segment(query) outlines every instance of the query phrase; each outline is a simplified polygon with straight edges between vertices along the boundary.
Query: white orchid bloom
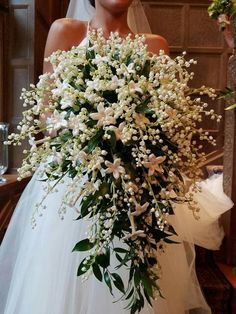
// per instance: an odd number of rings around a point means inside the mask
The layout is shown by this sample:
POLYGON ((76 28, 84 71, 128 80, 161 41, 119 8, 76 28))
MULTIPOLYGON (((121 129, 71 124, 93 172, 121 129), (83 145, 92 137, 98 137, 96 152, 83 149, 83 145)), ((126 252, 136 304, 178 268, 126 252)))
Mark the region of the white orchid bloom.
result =
POLYGON ((72 112, 71 113, 68 122, 68 128, 74 130, 72 131, 73 135, 73 136, 77 136, 80 132, 80 131, 84 132, 87 128, 85 124, 86 123, 81 122, 81 117, 80 117, 72 112))
POLYGON ((146 124, 149 124, 150 122, 148 118, 144 116, 146 115, 140 113, 136 113, 133 115, 136 123, 139 127, 143 129, 146 128, 146 124))
POLYGON ((130 93, 133 94, 136 92, 138 92, 142 94, 143 94, 143 90, 140 88, 139 84, 134 82, 135 81, 130 81, 128 84, 128 88, 130 93))
POLYGON ((119 175, 124 175, 125 173, 125 168, 120 165, 121 163, 121 159, 118 158, 114 160, 114 163, 107 161, 105 161, 105 164, 107 168, 106 171, 106 173, 112 173, 115 179, 117 179, 121 176, 119 175))
POLYGON ((97 107, 97 113, 92 113, 89 115, 93 120, 97 120, 98 121, 97 126, 100 127, 106 125, 114 124, 116 121, 113 115, 114 113, 113 109, 111 108, 105 108, 103 104, 104 103, 100 103, 97 107))
POLYGON ((123 238, 125 240, 130 239, 134 240, 138 237, 146 237, 146 235, 144 231, 145 230, 136 230, 136 228, 134 220, 134 217, 129 211, 128 215, 131 225, 131 233, 127 235, 123 238))
POLYGON ((137 202, 135 198, 133 198, 133 199, 135 206, 135 212, 131 212, 131 215, 134 216, 138 216, 142 214, 147 211, 148 205, 149 207, 149 202, 146 202, 146 203, 142 205, 137 202))
POLYGON ((156 172, 163 173, 163 167, 162 169, 161 164, 165 161, 166 157, 164 156, 159 156, 157 157, 153 154, 152 154, 148 157, 149 161, 145 162, 143 162, 144 167, 149 168, 148 175, 151 176, 156 172))
POLYGON ((116 138, 116 140, 122 140, 124 135, 123 132, 125 125, 126 125, 125 122, 123 122, 119 124, 118 129, 117 127, 113 127, 112 130, 114 131, 116 138))
POLYGON ((62 128, 66 128, 68 123, 66 119, 65 121, 65 117, 67 113, 68 112, 62 111, 64 112, 58 112, 56 109, 51 116, 47 118, 46 123, 48 126, 49 131, 56 130, 58 130, 62 128))

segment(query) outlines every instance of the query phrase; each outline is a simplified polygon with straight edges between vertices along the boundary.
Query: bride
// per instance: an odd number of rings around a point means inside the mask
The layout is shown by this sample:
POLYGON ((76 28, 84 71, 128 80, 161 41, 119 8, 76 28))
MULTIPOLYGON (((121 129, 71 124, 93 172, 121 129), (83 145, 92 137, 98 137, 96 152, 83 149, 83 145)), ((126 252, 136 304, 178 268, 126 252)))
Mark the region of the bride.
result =
MULTIPOLYGON (((59 191, 48 196, 45 203, 47 209, 43 217, 39 218, 36 229, 32 229, 30 221, 35 206, 41 199, 44 194, 43 185, 38 179, 36 172, 25 190, 17 206, 0 249, 0 314, 120 314, 130 313, 125 308, 125 302, 115 302, 119 296, 112 297, 107 287, 92 276, 83 283, 76 275, 77 268, 84 257, 83 253, 70 253, 75 243, 84 238, 88 225, 84 220, 72 221, 77 218, 77 213, 72 209, 67 212, 63 221, 59 217, 57 210, 60 206, 67 181, 59 186, 59 191)), ((162 266, 163 273, 160 283, 164 298, 159 297, 153 304, 152 309, 147 303, 141 313, 144 314, 182 314, 191 312, 205 314, 212 313, 203 296, 195 273, 194 262, 195 255, 194 243, 210 249, 218 249, 223 236, 223 232, 218 223, 218 219, 222 213, 231 208, 232 203, 224 194, 222 188, 222 176, 217 176, 200 183, 203 191, 195 196, 200 208, 200 220, 196 221, 186 207, 181 204, 181 211, 177 210, 172 222, 178 234, 180 244, 168 246, 165 253, 158 256, 162 266)), ((106 38, 111 31, 117 31, 123 37, 132 32, 127 23, 127 16, 132 0, 95 0, 95 2, 87 0, 71 1, 70 12, 75 11, 90 22, 67 18, 55 21, 52 26, 49 33, 45 51, 46 57, 56 50, 70 50, 72 46, 86 45, 86 37, 89 29, 102 28, 106 38)), ((146 43, 150 52, 158 53, 161 49, 168 53, 168 46, 166 40, 160 36, 147 34, 146 43)), ((50 64, 45 63, 44 70, 48 72, 52 70, 50 64)), ((127 275, 123 272, 122 277, 127 275)))

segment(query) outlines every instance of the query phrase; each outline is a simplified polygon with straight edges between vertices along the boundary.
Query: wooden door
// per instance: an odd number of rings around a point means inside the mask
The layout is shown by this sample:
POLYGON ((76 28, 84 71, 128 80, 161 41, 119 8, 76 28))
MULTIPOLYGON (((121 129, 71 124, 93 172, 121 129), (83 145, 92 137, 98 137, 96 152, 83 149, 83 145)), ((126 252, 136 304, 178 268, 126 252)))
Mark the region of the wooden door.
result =
MULTIPOLYGON (((36 82, 38 77, 42 72, 42 67, 44 48, 48 31, 51 24, 54 20, 65 15, 69 0, 51 0, 47 1, 41 0, 0 0, 0 37, 1 41, 0 52, 0 120, 4 120, 10 123, 10 132, 16 131, 16 126, 22 118, 22 103, 19 98, 23 87, 28 88, 30 83, 36 82)), ((22 152, 22 147, 10 147, 10 153, 9 172, 15 172, 20 165, 23 157, 22 152)))
MULTIPOLYGON (((6 31, 8 35, 4 43, 7 47, 7 56, 6 60, 7 64, 7 78, 4 78, 4 93, 6 96, 6 103, 5 105, 7 120, 10 124, 10 131, 16 131, 16 126, 21 119, 22 107, 22 103, 19 98, 23 87, 27 88, 34 78, 34 0, 9 0, 9 11, 6 31)), ((10 147, 10 166, 11 171, 16 169, 20 165, 20 161, 22 158, 22 147, 10 147)))

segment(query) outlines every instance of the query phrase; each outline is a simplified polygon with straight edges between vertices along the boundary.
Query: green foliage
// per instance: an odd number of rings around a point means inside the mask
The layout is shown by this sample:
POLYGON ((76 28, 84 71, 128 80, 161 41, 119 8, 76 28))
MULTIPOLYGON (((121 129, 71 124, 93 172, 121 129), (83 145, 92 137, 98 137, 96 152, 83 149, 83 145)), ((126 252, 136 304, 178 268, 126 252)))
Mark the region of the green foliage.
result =
POLYGON ((103 134, 103 130, 101 129, 99 129, 95 135, 91 138, 87 145, 87 150, 89 153, 93 151, 98 145, 102 139, 103 134))
POLYGON ((90 250, 94 247, 95 243, 92 243, 88 240, 90 239, 85 239, 83 240, 82 240, 76 244, 73 250, 74 251, 78 251, 83 252, 81 251, 86 251, 90 250))
MULTIPOLYGON (((236 5, 235 1, 231 0, 213 0, 211 4, 208 8, 208 13, 210 17, 210 18, 215 19, 217 20, 220 15, 225 14, 229 18, 231 14, 235 13, 236 11, 236 5)), ((227 24, 223 21, 219 23, 220 29, 221 30, 223 31, 225 29, 226 25, 227 24)))
POLYGON ((103 280, 103 276, 99 266, 96 262, 94 264, 93 262, 92 269, 93 267, 93 272, 95 276, 98 280, 102 282, 103 280))

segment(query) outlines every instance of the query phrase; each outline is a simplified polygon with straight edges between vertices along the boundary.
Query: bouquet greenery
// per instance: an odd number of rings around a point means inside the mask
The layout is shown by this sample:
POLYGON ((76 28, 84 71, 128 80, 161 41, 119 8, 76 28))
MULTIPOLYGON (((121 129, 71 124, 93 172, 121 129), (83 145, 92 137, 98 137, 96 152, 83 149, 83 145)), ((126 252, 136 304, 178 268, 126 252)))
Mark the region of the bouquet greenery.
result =
MULTIPOLYGON (((87 251, 87 256, 78 267, 78 275, 86 279, 91 272, 98 280, 104 281, 112 294, 115 287, 120 290, 132 313, 140 311, 144 305, 145 299, 151 304, 152 300, 162 292, 157 283, 162 273, 157 253, 167 245, 174 243, 172 236, 177 234, 168 221, 168 217, 173 214, 173 203, 187 203, 196 218, 198 209, 193 200, 193 188, 189 189, 189 179, 193 187, 200 174, 199 164, 204 158, 202 147, 197 139, 215 144, 214 139, 198 125, 205 114, 212 119, 220 119, 213 110, 207 111, 207 104, 203 102, 199 96, 205 94, 214 98, 214 90, 204 87, 192 89, 187 85, 194 75, 188 69, 194 60, 185 61, 184 55, 172 59, 162 52, 158 55, 148 53, 144 36, 121 38, 115 33, 111 33, 109 39, 105 39, 101 30, 90 32, 87 45, 74 47, 69 51, 57 51, 47 59, 53 64, 54 72, 42 75, 37 85, 31 85, 31 91, 23 90, 22 97, 27 108, 23 113, 23 121, 18 125, 19 133, 10 135, 8 144, 20 145, 25 138, 29 138, 31 149, 23 151, 27 155, 19 172, 19 178, 30 175, 40 164, 44 165, 40 175, 47 185, 46 195, 55 190, 65 177, 70 179, 59 213, 63 217, 68 207, 78 207, 78 219, 88 219, 91 226, 87 237, 75 245, 74 251, 87 251), (120 267, 128 269, 129 277, 126 284, 119 274, 120 267), (111 255, 117 259, 116 271, 110 271, 110 261, 111 255), (42 132, 46 135, 37 141, 37 135, 42 132)), ((44 208, 42 199, 32 218, 32 223, 35 227, 37 216, 44 208)))
POLYGON ((220 29, 223 30, 224 30, 227 24, 229 24, 229 19, 230 15, 236 12, 236 0, 213 0, 211 4, 208 8, 208 12, 210 17, 219 21, 220 29))

